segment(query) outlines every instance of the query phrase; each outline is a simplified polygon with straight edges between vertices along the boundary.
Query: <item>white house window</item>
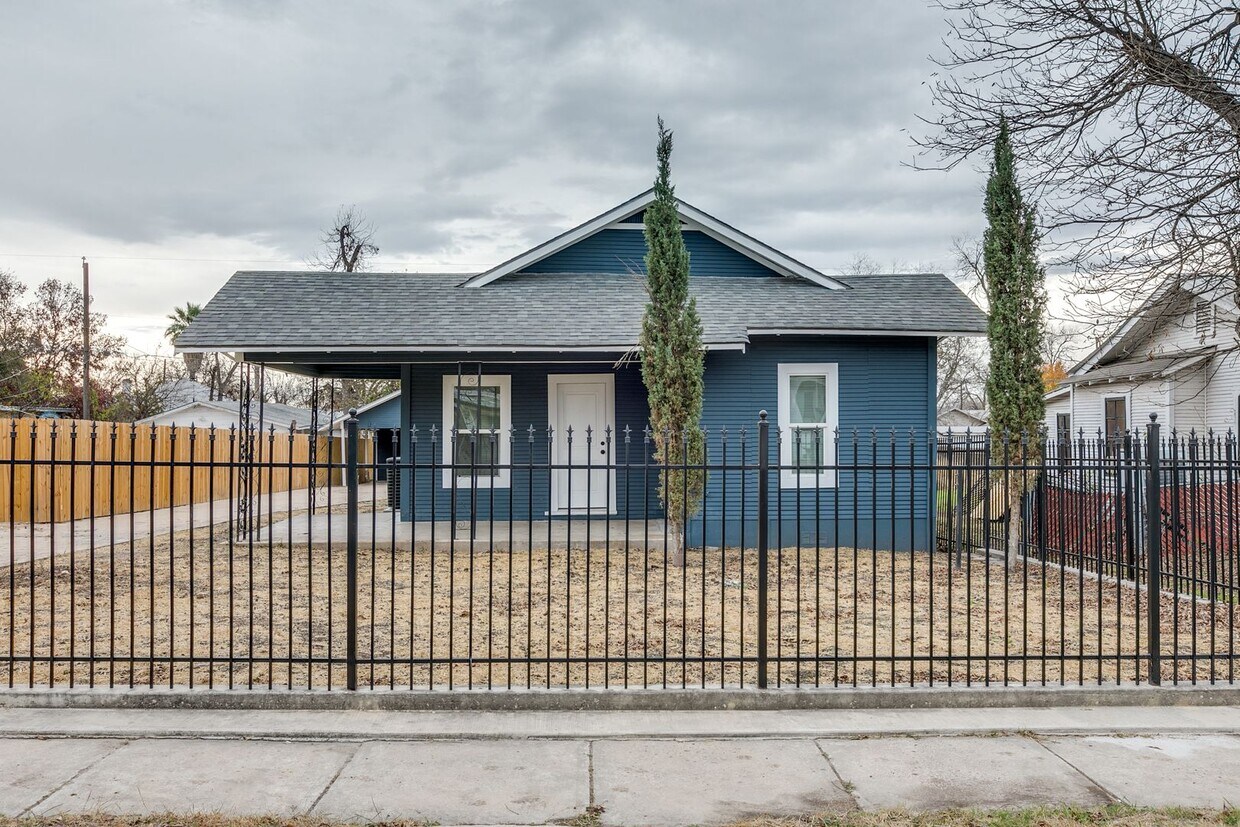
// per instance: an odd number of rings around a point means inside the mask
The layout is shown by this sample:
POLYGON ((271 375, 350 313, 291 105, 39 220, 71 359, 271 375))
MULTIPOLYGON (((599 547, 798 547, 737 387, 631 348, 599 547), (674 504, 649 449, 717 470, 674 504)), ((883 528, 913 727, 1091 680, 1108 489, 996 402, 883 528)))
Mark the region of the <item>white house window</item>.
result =
POLYGON ((511 471, 506 467, 510 462, 511 380, 509 376, 476 375, 447 375, 443 376, 443 461, 446 467, 443 472, 443 486, 492 488, 509 487, 511 471))
POLYGON ((1104 397, 1104 431, 1108 456, 1118 455, 1122 450, 1124 443, 1124 436, 1128 429, 1128 398, 1124 396, 1104 397))
POLYGON ((1215 333, 1215 307, 1213 303, 1206 301, 1198 301, 1195 306, 1194 311, 1195 332, 1197 337, 1201 339, 1212 337, 1215 333))
POLYGON ((779 364, 778 369, 778 424, 780 431, 781 486, 787 488, 835 487, 836 482, 835 468, 823 467, 835 464, 835 433, 838 426, 838 366, 833 363, 813 364, 779 364))

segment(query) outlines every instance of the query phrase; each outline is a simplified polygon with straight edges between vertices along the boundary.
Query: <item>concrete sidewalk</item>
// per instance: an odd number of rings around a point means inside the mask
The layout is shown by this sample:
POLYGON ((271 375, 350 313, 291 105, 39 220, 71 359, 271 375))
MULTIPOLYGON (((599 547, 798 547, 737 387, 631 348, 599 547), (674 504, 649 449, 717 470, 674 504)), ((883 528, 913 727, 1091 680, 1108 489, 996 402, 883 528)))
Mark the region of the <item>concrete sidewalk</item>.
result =
POLYGON ((1219 807, 1240 803, 1240 707, 1112 708, 736 712, 427 712, 20 709, 0 709, 0 813, 13 814, 209 812, 311 816, 357 821, 404 818, 446 824, 539 824, 578 816, 600 807, 603 825, 720 824, 751 816, 888 808, 1004 807, 1121 802, 1137 805, 1219 807))

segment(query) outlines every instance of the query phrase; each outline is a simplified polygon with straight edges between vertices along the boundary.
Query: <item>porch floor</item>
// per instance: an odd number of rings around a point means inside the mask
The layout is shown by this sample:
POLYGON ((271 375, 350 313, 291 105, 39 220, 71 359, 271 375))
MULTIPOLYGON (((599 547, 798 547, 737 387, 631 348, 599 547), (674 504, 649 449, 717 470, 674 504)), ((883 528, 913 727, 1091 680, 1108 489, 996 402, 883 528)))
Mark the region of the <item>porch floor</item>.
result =
MULTIPOLYGON (((361 514, 358 526, 358 543, 361 548, 411 549, 468 550, 472 547, 500 551, 508 550, 585 548, 600 549, 622 547, 664 549, 664 520, 587 519, 583 517, 526 521, 478 520, 472 534, 469 519, 457 520, 454 539, 451 520, 402 522, 392 510, 384 509, 361 514)), ((284 546, 345 548, 347 540, 347 526, 344 514, 319 513, 275 521, 255 532, 254 542, 266 545, 270 536, 272 545, 284 546)))

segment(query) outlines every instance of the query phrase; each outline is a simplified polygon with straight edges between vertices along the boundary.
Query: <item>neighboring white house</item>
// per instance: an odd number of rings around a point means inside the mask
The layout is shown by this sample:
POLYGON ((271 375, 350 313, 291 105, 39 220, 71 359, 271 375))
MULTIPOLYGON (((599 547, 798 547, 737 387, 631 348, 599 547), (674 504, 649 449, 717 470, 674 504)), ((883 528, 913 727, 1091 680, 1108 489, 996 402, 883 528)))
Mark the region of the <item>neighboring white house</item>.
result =
POLYGON ((937 416, 937 427, 940 432, 969 430, 980 431, 987 430, 988 412, 984 409, 954 407, 939 410, 937 416))
MULTIPOLYGON (((214 426, 218 429, 227 429, 231 426, 240 426, 240 413, 238 403, 232 400, 213 400, 197 399, 169 409, 153 416, 138 420, 138 424, 190 426, 191 424, 199 428, 214 426)), ((305 431, 310 425, 311 410, 270 402, 261 405, 262 422, 261 427, 265 431, 273 425, 277 432, 287 433, 290 428, 299 431, 305 431)), ((251 409, 251 422, 257 428, 260 423, 260 406, 256 400, 251 409)))
POLYGON ((1133 316, 1084 360, 1072 368, 1061 386, 1047 394, 1047 432, 1056 439, 1068 432, 1091 437, 1144 426, 1154 412, 1165 429, 1226 432, 1240 427, 1240 344, 1237 333, 1237 305, 1229 292, 1186 285, 1171 285, 1159 289, 1133 316))
POLYGON ((210 388, 203 384, 188 378, 179 378, 161 383, 156 390, 158 397, 162 402, 162 406, 167 410, 183 406, 191 402, 210 399, 212 395, 210 388))

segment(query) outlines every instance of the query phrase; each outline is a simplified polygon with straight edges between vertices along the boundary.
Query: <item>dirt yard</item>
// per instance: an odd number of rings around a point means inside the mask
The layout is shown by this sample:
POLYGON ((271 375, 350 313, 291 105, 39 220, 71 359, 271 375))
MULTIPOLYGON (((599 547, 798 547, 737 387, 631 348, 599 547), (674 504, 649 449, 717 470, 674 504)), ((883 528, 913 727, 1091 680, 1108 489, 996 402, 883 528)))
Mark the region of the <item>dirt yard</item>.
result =
MULTIPOLYGON (((758 570, 755 550, 691 551, 685 567, 666 566, 661 555, 632 549, 450 553, 365 548, 358 565, 359 681, 378 686, 752 686, 757 678, 758 570)), ((345 678, 347 595, 344 551, 230 543, 224 527, 213 534, 179 535, 109 549, 0 568, 0 622, 13 632, 0 634, 0 681, 6 684, 206 686, 341 686, 345 678)), ((958 569, 947 555, 811 549, 772 551, 768 623, 771 685, 904 685, 924 683, 1093 683, 1146 680, 1146 594, 1075 571, 967 557, 958 569)), ((1163 596, 1163 679, 1229 680, 1240 659, 1240 606, 1163 596)))

